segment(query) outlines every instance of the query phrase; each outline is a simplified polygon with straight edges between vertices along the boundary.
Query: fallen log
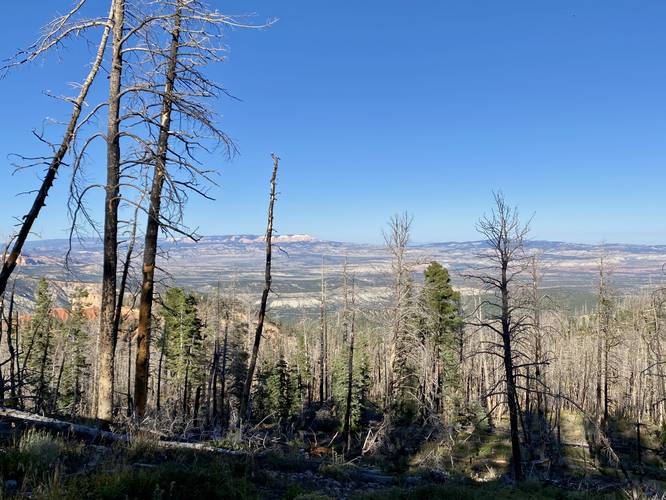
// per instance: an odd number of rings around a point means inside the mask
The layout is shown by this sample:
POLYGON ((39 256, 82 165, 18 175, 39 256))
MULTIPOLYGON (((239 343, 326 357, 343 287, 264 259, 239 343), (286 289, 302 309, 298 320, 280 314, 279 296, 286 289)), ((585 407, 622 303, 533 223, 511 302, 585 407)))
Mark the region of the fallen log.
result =
POLYGON ((0 421, 16 423, 36 428, 58 432, 96 442, 128 442, 130 438, 125 434, 119 434, 89 426, 78 424, 19 410, 12 408, 0 407, 0 421))
MULTIPOLYGON (((0 406, 0 421, 4 421, 60 433, 93 442, 110 443, 120 442, 129 443, 132 439, 127 435, 104 430, 94 427, 65 421, 28 412, 0 406)), ((242 456, 243 452, 216 447, 203 443, 199 443, 164 440, 156 437, 154 444, 159 447, 170 449, 184 449, 222 454, 230 456, 242 456)))

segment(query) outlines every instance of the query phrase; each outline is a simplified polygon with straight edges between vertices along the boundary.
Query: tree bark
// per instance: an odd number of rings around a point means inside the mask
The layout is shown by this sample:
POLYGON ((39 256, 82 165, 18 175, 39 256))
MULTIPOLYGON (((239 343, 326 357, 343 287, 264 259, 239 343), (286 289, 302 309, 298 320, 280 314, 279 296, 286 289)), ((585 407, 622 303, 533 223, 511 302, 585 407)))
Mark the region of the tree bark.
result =
POLYGON ((105 203, 104 240, 102 288, 100 314, 99 371, 97 407, 97 417, 100 421, 108 423, 113 420, 114 375, 115 353, 117 338, 114 334, 115 311, 116 305, 118 209, 120 190, 120 106, 123 60, 122 48, 125 8, 125 0, 113 0, 113 25, 112 58, 111 62, 107 138, 107 177, 105 203))
POLYGON ((180 41, 181 16, 182 4, 180 0, 176 3, 176 10, 174 18, 174 27, 171 37, 169 56, 166 73, 166 80, 160 120, 160 132, 158 140, 155 167, 150 196, 150 203, 145 236, 142 275, 142 282, 139 311, 139 320, 137 334, 137 348, 135 368, 135 397, 136 413, 140 417, 145 414, 147 402, 149 369, 150 344, 152 321, 152 307, 154 291, 154 276, 157 248, 158 235, 160 223, 161 197, 166 171, 169 137, 171 126, 171 120, 180 41))
POLYGON ((503 351, 503 358, 507 388, 507 401, 509 409, 510 427, 510 433, 512 449, 512 464, 514 479, 516 481, 522 481, 522 462, 518 424, 518 406, 516 388, 514 376, 513 362, 511 340, 511 323, 507 274, 508 261, 502 261, 501 287, 502 329, 503 351))

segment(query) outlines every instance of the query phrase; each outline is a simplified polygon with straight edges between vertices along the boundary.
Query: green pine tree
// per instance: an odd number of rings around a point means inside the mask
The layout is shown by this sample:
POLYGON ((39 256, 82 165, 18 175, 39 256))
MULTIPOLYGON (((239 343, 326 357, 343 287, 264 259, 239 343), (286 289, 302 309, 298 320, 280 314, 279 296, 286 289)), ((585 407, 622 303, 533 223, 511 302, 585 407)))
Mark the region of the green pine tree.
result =
POLYGON ((89 338, 88 332, 85 326, 85 319, 83 305, 84 299, 88 297, 88 292, 81 288, 77 288, 73 297, 69 317, 63 326, 62 331, 67 349, 67 356, 65 356, 60 390, 59 405, 64 410, 69 410, 72 415, 76 413, 84 398, 84 382, 90 373, 90 366, 85 354, 89 338))
POLYGON ((28 341, 25 354, 25 365, 28 371, 27 375, 33 386, 35 411, 40 412, 45 411, 48 403, 51 399, 52 365, 53 350, 52 333, 54 325, 54 320, 52 315, 53 301, 46 278, 41 278, 38 283, 35 296, 35 309, 28 335, 28 341))
POLYGON ((459 393, 461 389, 460 368, 460 336, 462 320, 459 314, 460 294, 452 288, 449 271, 437 262, 432 262, 424 272, 425 281, 423 291, 423 301, 425 305, 425 336, 431 340, 435 353, 435 359, 440 364, 441 378, 438 389, 440 393, 438 397, 445 400, 443 405, 451 406, 447 403, 459 404, 459 393))
MULTIPOLYGON (((363 342, 357 342, 354 351, 352 383, 351 424, 351 430, 358 430, 364 409, 367 405, 368 395, 371 383, 369 361, 367 353, 367 343, 363 342)), ((334 360, 333 365, 333 396, 337 409, 337 413, 342 419, 346 411, 346 407, 348 375, 348 361, 349 351, 347 345, 334 360)))
POLYGON ((181 388, 181 401, 184 414, 189 412, 192 388, 195 388, 204 383, 206 362, 205 350, 203 348, 204 339, 202 331, 204 326, 198 315, 198 300, 192 293, 187 293, 181 288, 170 288, 166 293, 162 309, 165 326, 166 344, 165 367, 174 386, 181 388))
POLYGON ((285 359, 281 357, 275 362, 265 361, 259 371, 258 376, 258 382, 254 399, 254 412, 256 417, 264 417, 271 415, 282 424, 286 424, 289 418, 298 410, 297 385, 294 375, 285 359))

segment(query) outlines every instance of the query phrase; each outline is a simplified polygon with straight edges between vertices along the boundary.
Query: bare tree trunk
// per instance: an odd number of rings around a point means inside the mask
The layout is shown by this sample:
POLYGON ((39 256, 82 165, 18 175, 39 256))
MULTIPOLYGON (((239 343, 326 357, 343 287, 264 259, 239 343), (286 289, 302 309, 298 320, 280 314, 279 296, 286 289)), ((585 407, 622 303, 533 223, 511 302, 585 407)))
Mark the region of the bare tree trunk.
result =
POLYGON ((18 312, 15 312, 15 333, 16 365, 17 387, 17 393, 18 407, 22 409, 24 408, 24 403, 22 391, 23 383, 23 371, 19 363, 20 345, 20 332, 18 312))
POLYGON ((157 385, 156 408, 159 411, 161 408, 161 392, 162 378, 163 364, 164 356, 166 348, 166 328, 164 325, 162 333, 160 351, 160 355, 158 363, 158 374, 157 385))
POLYGON ((514 352, 513 339, 528 328, 526 321, 530 314, 526 309, 526 305, 510 293, 512 284, 524 269, 523 240, 529 229, 528 225, 521 225, 516 209, 509 208, 501 194, 495 194, 496 206, 491 215, 482 217, 477 226, 477 230, 486 237, 490 252, 479 256, 490 260, 498 275, 484 273, 467 275, 481 282, 487 292, 497 294, 498 302, 483 300, 477 308, 479 318, 475 325, 479 327, 488 329, 501 337, 501 343, 488 343, 497 347, 497 350, 489 353, 501 355, 506 388, 506 400, 509 411, 510 434, 512 450, 512 465, 514 480, 521 481, 523 477, 519 423, 521 417, 515 377, 514 356, 521 356, 521 352, 514 352), (487 319, 481 319, 481 303, 497 311, 487 319))
POLYGON ((208 382, 208 388, 206 400, 209 411, 208 415, 209 415, 208 421, 214 425, 216 425, 219 419, 218 416, 218 389, 217 387, 218 381, 220 349, 219 344, 219 339, 216 338, 214 342, 212 360, 210 374, 208 382))
POLYGON ((604 394, 603 399, 603 407, 604 411, 603 414, 604 422, 608 422, 609 414, 609 374, 610 370, 609 363, 610 349, 610 345, 608 335, 604 340, 604 377, 603 390, 604 394))
MULTIPOLYGON (((353 360, 354 352, 355 330, 355 319, 353 282, 352 283, 351 318, 349 328, 349 342, 348 365, 347 367, 348 373, 345 416, 344 415, 343 436, 347 452, 351 447, 351 435, 352 413, 353 379, 353 360)), ((347 287, 347 271, 345 262, 345 290, 347 287)), ((345 291, 345 299, 347 296, 346 289, 345 291)))
POLYGON ((190 388, 189 385, 189 374, 190 364, 189 359, 186 364, 184 385, 183 394, 182 409, 183 415, 189 415, 189 406, 188 404, 190 388))
POLYGON ((97 418, 104 422, 111 422, 113 418, 114 378, 115 353, 117 338, 114 334, 116 300, 118 211, 120 191, 120 106, 122 70, 123 64, 122 44, 125 10, 125 0, 113 0, 113 35, 110 80, 107 139, 107 177, 105 205, 103 272, 100 317, 100 340, 97 418))
POLYGON ((226 322, 225 326, 221 358, 220 381, 220 416, 223 421, 224 418, 224 414, 226 391, 226 383, 228 340, 228 336, 230 317, 229 310, 226 313, 226 322))
POLYGON ((128 242, 128 245, 122 271, 120 283, 118 291, 118 296, 114 314, 113 333, 114 338, 117 338, 122 318, 122 309, 124 301, 124 297, 127 285, 127 281, 136 237, 136 230, 138 219, 138 205, 134 214, 132 229, 128 242))
POLYGON ((507 400, 509 409, 510 427, 510 433, 512 449, 512 463, 514 478, 515 481, 522 481, 522 462, 518 424, 519 413, 513 365, 513 358, 511 342, 511 331, 510 318, 509 297, 507 275, 507 268, 508 262, 503 262, 501 283, 502 319, 503 358, 507 388, 507 400))
POLYGON ((319 364, 319 371, 320 375, 319 386, 319 399, 320 403, 324 402, 326 398, 325 395, 326 377, 325 354, 326 348, 325 341, 326 319, 325 289, 324 272, 324 258, 322 254, 321 277, 321 287, 320 310, 320 341, 319 364))
POLYGON ((35 402, 35 407, 37 412, 41 412, 46 410, 46 403, 45 399, 46 393, 46 365, 48 357, 49 347, 50 349, 51 332, 50 319, 48 319, 49 325, 45 339, 43 350, 40 354, 41 354, 38 383, 38 387, 35 402))
POLYGON ((127 369, 126 390, 127 412, 127 416, 131 416, 133 413, 133 405, 131 387, 131 368, 132 346, 132 337, 129 331, 126 334, 127 352, 127 369))
POLYGON ((160 119, 160 132, 157 145, 155 168, 150 195, 150 203, 145 236, 142 273, 143 275, 139 311, 139 320, 137 334, 137 347, 135 371, 135 400, 137 415, 143 416, 146 409, 148 387, 150 344, 152 316, 152 306, 154 290, 154 277, 160 216, 162 191, 166 173, 169 137, 174 96, 174 87, 177 74, 178 52, 180 44, 181 10, 183 5, 180 0, 176 4, 176 10, 174 18, 174 27, 171 37, 166 75, 166 81, 160 119))
POLYGON ((16 369, 18 366, 17 354, 14 349, 14 345, 12 336, 14 335, 13 328, 13 314, 15 294, 15 283, 14 283, 11 294, 7 318, 7 346, 10 357, 9 361, 10 379, 10 395, 13 406, 17 404, 16 396, 17 398, 16 387, 17 383, 16 378, 16 369))
POLYGON ((59 368, 51 406, 51 410, 54 414, 57 410, 57 406, 59 397, 59 393, 65 364, 65 356, 63 355, 59 368))
POLYGON ((216 322, 215 336, 213 350, 213 355, 209 380, 208 387, 207 403, 209 408, 209 420, 213 425, 217 425, 218 421, 218 379, 220 355, 220 343, 219 339, 220 335, 221 323, 220 294, 220 282, 218 278, 216 296, 215 318, 216 322))
POLYGON ((200 404, 202 388, 201 384, 199 384, 196 389, 195 394, 193 420, 195 426, 198 426, 198 423, 200 404))
POLYGON ((269 201, 267 227, 265 238, 266 249, 265 272, 265 285, 262 294, 258 319, 251 357, 241 399, 240 417, 239 422, 244 420, 249 420, 250 412, 249 398, 260 345, 267 305, 268 296, 271 289, 272 279, 271 272, 273 221, 274 205, 276 198, 276 187, 279 162, 279 157, 273 154, 273 170, 270 183, 271 187, 269 201))

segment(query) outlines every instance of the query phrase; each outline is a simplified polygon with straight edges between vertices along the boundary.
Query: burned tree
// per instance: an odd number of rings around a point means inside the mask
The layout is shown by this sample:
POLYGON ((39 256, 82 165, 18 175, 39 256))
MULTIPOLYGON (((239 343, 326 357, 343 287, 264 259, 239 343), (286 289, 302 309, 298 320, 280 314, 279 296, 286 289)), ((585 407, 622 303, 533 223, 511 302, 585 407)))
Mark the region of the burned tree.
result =
POLYGON ((279 157, 272 153, 273 165, 273 169, 270 184, 270 190, 268 210, 267 225, 265 236, 265 246, 266 250, 264 284, 251 356, 243 389, 240 407, 240 423, 245 419, 249 419, 250 411, 249 398, 258 356, 267 307, 268 296, 271 290, 272 278, 271 274, 272 256, 272 245, 274 210, 274 206, 276 198, 276 190, 279 161, 279 157))
POLYGON ((140 298, 134 394, 137 414, 141 416, 145 413, 148 385, 148 372, 150 348, 149 342, 150 336, 155 264, 159 226, 159 220, 162 192, 165 175, 169 134, 171 127, 171 116, 173 107, 174 89, 180 43, 180 29, 182 18, 182 2, 178 1, 175 8, 174 23, 166 68, 164 94, 160 116, 160 128, 155 161, 144 244, 141 294, 140 298))
POLYGON ((344 280, 344 309, 343 313, 344 321, 344 331, 348 344, 347 369, 346 394, 345 401, 346 407, 343 422, 343 429, 342 433, 345 446, 348 451, 351 447, 352 415, 352 401, 354 385, 354 355, 356 328, 356 315, 354 285, 354 279, 352 276, 351 287, 351 291, 349 280, 347 265, 347 260, 345 259, 343 278, 344 280))
POLYGON ((389 330, 387 366, 388 371, 385 376, 387 383, 387 389, 385 394, 387 407, 391 407, 393 413, 402 413, 408 410, 413 398, 414 369, 413 364, 413 345, 414 335, 410 323, 415 311, 412 277, 412 265, 407 258, 408 246, 413 218, 406 213, 392 216, 389 222, 389 229, 384 234, 385 246, 391 257, 391 274, 392 282, 390 307, 388 312, 389 330))
POLYGON ((495 206, 490 215, 483 216, 477 225, 477 231, 486 239, 488 250, 479 256, 489 263, 466 276, 481 283, 487 297, 478 304, 486 313, 482 319, 471 320, 471 324, 477 327, 494 333, 498 340, 485 342, 482 348, 484 352, 501 358, 503 366, 503 374, 504 394, 509 411, 510 436, 512 451, 512 466, 514 480, 521 481, 523 476, 519 429, 520 411, 517 390, 516 358, 521 355, 516 346, 521 342, 521 336, 530 325, 530 311, 526 310, 525 304, 517 290, 521 276, 526 269, 527 259, 523 249, 524 240, 529 230, 529 224, 521 224, 517 210, 508 206, 501 193, 494 196, 495 206))
POLYGON ((206 75, 206 67, 224 60, 225 48, 222 43, 222 28, 230 26, 244 26, 233 19, 210 9, 199 0, 176 0, 160 3, 152 20, 136 35, 142 38, 141 44, 133 50, 150 54, 139 65, 143 67, 142 78, 126 89, 135 95, 136 108, 133 112, 148 130, 148 138, 143 141, 144 149, 137 160, 152 169, 152 182, 147 189, 149 202, 145 231, 134 390, 137 415, 142 416, 146 412, 154 287, 159 233, 176 234, 197 240, 197 235, 183 224, 183 211, 190 192, 209 198, 207 194, 207 185, 214 184, 212 177, 213 170, 202 167, 196 153, 222 144, 228 157, 235 153, 235 145, 217 125, 217 117, 207 103, 225 94, 225 89, 206 75))
POLYGON ((322 254, 321 263, 321 284, 320 303, 319 336, 319 357, 318 361, 319 369, 319 402, 322 403, 326 400, 327 392, 327 344, 326 299, 326 287, 325 276, 324 257, 322 254))
POLYGON ((101 293, 99 342, 100 346, 98 376, 97 418, 108 423, 113 419, 114 378, 114 366, 117 337, 114 333, 114 325, 116 305, 116 294, 118 235, 118 208, 120 200, 120 164, 121 160, 120 141, 120 121, 121 87, 124 54, 123 53, 125 17, 125 0, 114 0, 113 6, 112 53, 110 64, 108 108, 108 119, 106 136, 107 150, 107 177, 105 190, 104 219, 102 289, 101 293))

